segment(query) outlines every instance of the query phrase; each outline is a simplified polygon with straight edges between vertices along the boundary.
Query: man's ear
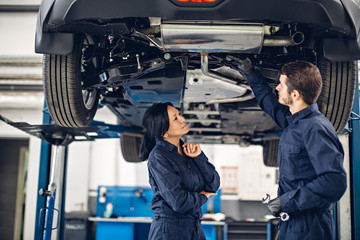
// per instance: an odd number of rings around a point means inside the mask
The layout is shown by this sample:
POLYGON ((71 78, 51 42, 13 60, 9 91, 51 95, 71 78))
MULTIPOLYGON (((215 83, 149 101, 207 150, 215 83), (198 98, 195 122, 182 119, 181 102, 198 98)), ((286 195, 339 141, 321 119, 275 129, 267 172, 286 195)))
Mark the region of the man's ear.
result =
POLYGON ((298 90, 293 90, 291 93, 292 96, 294 100, 297 100, 301 98, 301 96, 298 90))
POLYGON ((166 138, 168 137, 168 134, 166 133, 161 137, 166 138))

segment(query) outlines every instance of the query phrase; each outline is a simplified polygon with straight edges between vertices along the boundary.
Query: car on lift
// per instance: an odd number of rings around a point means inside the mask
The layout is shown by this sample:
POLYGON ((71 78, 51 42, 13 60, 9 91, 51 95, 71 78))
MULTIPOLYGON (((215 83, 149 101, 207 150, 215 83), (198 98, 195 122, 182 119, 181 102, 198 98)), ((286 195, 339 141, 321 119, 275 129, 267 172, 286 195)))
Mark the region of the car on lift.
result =
POLYGON ((239 59, 250 58, 254 66, 258 68, 273 88, 278 84, 279 71, 286 62, 297 60, 307 60, 319 66, 323 79, 323 87, 318 103, 321 111, 332 123, 337 132, 343 131, 352 110, 356 77, 356 60, 360 59, 360 2, 351 0, 275 0, 271 1, 257 0, 112 0, 103 1, 93 0, 43 0, 40 6, 36 28, 35 51, 44 54, 43 63, 44 90, 49 113, 56 124, 67 127, 83 127, 91 123, 99 106, 107 106, 116 116, 119 124, 139 131, 139 135, 121 133, 121 145, 124 158, 128 161, 139 161, 138 154, 142 128, 142 117, 147 108, 157 102, 171 102, 180 109, 187 121, 190 131, 185 137, 187 141, 206 143, 227 143, 244 145, 257 144, 263 145, 265 165, 276 166, 276 159, 279 130, 278 126, 260 109, 246 80, 237 70, 239 59))

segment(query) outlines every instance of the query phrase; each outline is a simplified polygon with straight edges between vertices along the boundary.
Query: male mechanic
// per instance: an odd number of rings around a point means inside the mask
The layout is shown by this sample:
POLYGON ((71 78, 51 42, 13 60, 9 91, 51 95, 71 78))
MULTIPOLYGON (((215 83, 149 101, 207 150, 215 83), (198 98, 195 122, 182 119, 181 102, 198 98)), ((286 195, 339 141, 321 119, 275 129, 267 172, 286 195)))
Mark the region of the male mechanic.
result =
POLYGON ((278 161, 280 173, 278 193, 278 197, 269 202, 268 207, 271 213, 277 218, 282 211, 288 213, 290 217, 288 221, 280 220, 278 238, 289 240, 324 239, 329 240, 334 239, 334 223, 329 210, 330 205, 341 198, 347 188, 346 174, 343 168, 343 151, 342 146, 332 125, 327 118, 320 113, 316 102, 322 87, 322 81, 320 71, 314 64, 304 61, 291 62, 283 66, 280 72, 280 82, 277 86, 278 98, 273 92, 272 88, 268 86, 259 71, 253 70, 249 59, 240 60, 239 71, 245 75, 253 91, 260 106, 283 130, 279 145, 278 156, 278 161))

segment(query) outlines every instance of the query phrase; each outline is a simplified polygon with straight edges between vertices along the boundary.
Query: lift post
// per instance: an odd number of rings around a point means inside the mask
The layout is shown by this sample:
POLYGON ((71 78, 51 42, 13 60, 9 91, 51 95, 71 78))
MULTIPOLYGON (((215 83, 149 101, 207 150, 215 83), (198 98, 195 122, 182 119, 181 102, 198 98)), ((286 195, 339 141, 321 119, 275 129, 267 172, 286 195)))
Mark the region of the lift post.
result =
MULTIPOLYGON (((60 214, 59 209, 55 208, 55 202, 57 191, 59 196, 62 200, 66 197, 64 197, 65 188, 63 180, 61 184, 57 184, 55 175, 61 169, 60 165, 66 161, 65 152, 66 147, 58 145, 53 145, 54 147, 52 156, 51 161, 51 171, 50 182, 48 186, 48 190, 40 189, 39 194, 41 196, 47 196, 47 202, 46 207, 40 210, 40 220, 42 217, 42 213, 45 213, 44 232, 43 236, 43 240, 50 240, 51 238, 52 230, 58 229, 60 221, 60 216, 62 220, 63 218, 64 208, 60 207, 62 211, 60 214), (57 218, 56 225, 54 228, 53 225, 54 213, 57 213, 57 218)), ((65 171, 61 174, 60 179, 64 179, 65 171)), ((62 206, 64 201, 61 201, 59 206, 62 206)), ((60 223, 61 228, 64 226, 60 223)))
MULTIPOLYGON (((47 141, 42 140, 41 143, 40 159, 39 168, 38 187, 37 192, 39 193, 41 189, 45 188, 47 186, 49 177, 50 162, 49 161, 51 153, 51 145, 46 142, 47 141)), ((43 231, 42 231, 44 223, 44 218, 40 218, 40 210, 46 206, 46 199, 42 197, 38 197, 37 199, 36 210, 36 216, 35 227, 34 240, 38 240, 42 239, 43 231)), ((43 112, 43 123, 46 124, 50 124, 51 119, 49 114, 44 111, 43 112)))
MULTIPOLYGON (((65 191, 66 187, 65 181, 66 171, 66 141, 68 135, 63 136, 62 134, 50 133, 41 132, 42 139, 39 171, 38 188, 38 194, 36 210, 35 233, 34 239, 51 240, 52 231, 56 229, 60 226, 60 234, 62 233, 64 218, 64 208, 63 208, 65 200, 65 191), (55 202, 56 196, 60 197, 60 210, 55 208, 55 202), (62 184, 56 183, 56 173, 60 174, 59 179, 63 179, 62 184), (55 228, 53 224, 54 213, 56 213, 57 219, 55 228), (62 165, 63 170, 61 173, 60 170, 62 165), (61 146, 64 142, 65 146, 61 146), (48 185, 47 190, 45 186, 48 185)), ((43 118, 43 124, 51 124, 51 118, 44 103, 43 118)))

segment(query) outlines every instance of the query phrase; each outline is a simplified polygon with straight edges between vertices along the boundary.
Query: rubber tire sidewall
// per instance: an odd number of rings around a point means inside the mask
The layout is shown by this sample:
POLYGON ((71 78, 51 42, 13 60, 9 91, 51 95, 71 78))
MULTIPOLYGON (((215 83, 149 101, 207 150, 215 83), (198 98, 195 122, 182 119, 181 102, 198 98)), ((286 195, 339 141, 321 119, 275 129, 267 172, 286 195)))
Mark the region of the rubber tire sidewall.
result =
POLYGON ((278 154, 278 150, 279 140, 281 139, 275 138, 277 139, 264 140, 262 144, 263 148, 263 161, 265 165, 265 166, 274 167, 278 167, 278 163, 277 158, 278 154))
POLYGON ((81 61, 82 47, 84 36, 80 35, 75 36, 74 50, 71 54, 66 56, 58 55, 44 55, 43 67, 44 77, 44 89, 46 101, 52 119, 59 125, 67 127, 84 127, 89 125, 92 121, 97 110, 99 95, 100 94, 96 93, 96 99, 94 104, 90 109, 86 109, 83 99, 81 83, 81 61))
POLYGON ((323 115, 327 117, 333 125, 336 132, 338 133, 342 131, 346 125, 350 116, 354 99, 356 79, 356 62, 351 61, 349 62, 332 62, 322 59, 318 64, 323 80, 323 88, 317 101, 319 108, 323 115))
POLYGON ((140 147, 142 139, 141 137, 137 136, 122 134, 121 135, 120 144, 123 157, 127 162, 133 162, 133 163, 137 162, 141 162, 139 155, 140 147))

